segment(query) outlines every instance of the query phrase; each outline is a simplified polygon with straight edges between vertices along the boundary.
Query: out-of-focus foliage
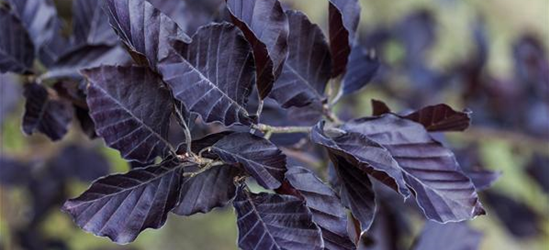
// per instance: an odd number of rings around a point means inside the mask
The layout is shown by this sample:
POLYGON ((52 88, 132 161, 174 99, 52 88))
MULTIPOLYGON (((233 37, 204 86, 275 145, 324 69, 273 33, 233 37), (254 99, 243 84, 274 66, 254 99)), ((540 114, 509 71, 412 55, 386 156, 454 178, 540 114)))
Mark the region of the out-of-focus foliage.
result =
MULTIPOLYGON (((549 195, 547 191, 549 162, 549 33, 548 0, 513 1, 509 0, 476 1, 472 0, 428 0, 408 1, 362 0, 361 22, 357 36, 361 44, 381 62, 381 68, 371 84, 337 106, 341 117, 359 117, 371 114, 371 99, 384 99, 393 110, 414 110, 422 106, 445 102, 459 108, 467 108, 472 111, 473 126, 461 135, 450 134, 438 137, 457 151, 457 158, 467 171, 497 170, 503 173, 490 192, 481 194, 480 200, 484 203, 488 214, 468 223, 475 231, 462 231, 477 236, 477 231, 482 233, 481 249, 544 249, 549 243, 549 195)), ((85 190, 91 177, 103 174, 85 171, 85 176, 68 175, 63 178, 49 176, 50 170, 87 166, 94 160, 105 158, 108 164, 100 160, 99 164, 111 165, 110 172, 125 172, 130 168, 116 151, 107 148, 101 140, 90 140, 74 129, 70 129, 63 142, 52 143, 41 134, 25 137, 21 132, 22 97, 23 89, 12 75, 0 75, 1 164, 15 168, 0 173, 0 181, 9 176, 9 185, 0 186, 0 249, 42 249, 46 246, 60 246, 56 249, 234 249, 236 236, 235 214, 232 208, 217 209, 207 216, 178 217, 171 215, 163 229, 153 231, 147 230, 132 244, 122 247, 115 246, 109 241, 75 229, 70 219, 58 211, 65 197, 73 197, 85 190), (94 156, 85 162, 58 160, 58 156, 68 152, 73 155, 87 150, 94 156), (26 164, 11 165, 11 158, 26 164)), ((425 230, 420 215, 404 218, 400 208, 408 210, 411 205, 402 203, 400 198, 389 194, 378 197, 385 210, 376 217, 364 246, 376 249, 409 249, 417 235, 432 233, 434 227, 428 224, 425 230), (398 236, 395 240, 386 242, 378 239, 398 236)), ((327 1, 287 0, 281 2, 304 12, 327 33, 327 1)), ((55 4, 65 24, 63 32, 69 32, 71 20, 71 0, 54 0, 55 4)), ((77 128, 81 125, 73 121, 70 126, 77 128)), ((420 237, 415 246, 422 246, 420 237)))

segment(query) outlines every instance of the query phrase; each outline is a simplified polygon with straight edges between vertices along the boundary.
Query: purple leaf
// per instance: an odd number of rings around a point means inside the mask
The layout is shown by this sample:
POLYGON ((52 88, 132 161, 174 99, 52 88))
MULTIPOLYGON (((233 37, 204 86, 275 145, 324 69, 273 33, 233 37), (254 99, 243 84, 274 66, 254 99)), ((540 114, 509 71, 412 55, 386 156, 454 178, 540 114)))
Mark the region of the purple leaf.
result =
POLYGON ((330 50, 322 31, 317 25, 310 22, 306 15, 298 11, 286 11, 290 27, 288 40, 293 42, 288 44, 289 54, 288 59, 284 65, 280 78, 275 82, 270 96, 281 104, 283 108, 296 107, 302 107, 314 102, 320 102, 325 99, 324 92, 327 83, 330 77, 331 63, 330 50))
POLYGON ((0 74, 0 125, 2 125, 11 114, 16 110, 20 101, 20 97, 22 92, 22 87, 17 80, 15 74, 0 74))
POLYGON ((324 129, 324 123, 322 121, 313 128, 311 135, 312 141, 326 148, 333 158, 336 156, 341 157, 356 167, 366 172, 372 176, 400 193, 405 198, 409 197, 410 193, 405 182, 403 174, 397 162, 391 156, 390 152, 382 146, 360 133, 343 131, 339 129, 324 129))
POLYGON ((468 128, 471 122, 471 112, 466 110, 462 112, 455 111, 449 106, 445 104, 437 104, 439 105, 428 106, 423 108, 408 115, 404 116, 404 118, 417 122, 423 125, 427 131, 432 132, 457 131, 462 131, 468 128))
POLYGON ((84 109, 78 106, 75 106, 75 116, 79 122, 81 128, 83 133, 87 135, 90 139, 94 139, 97 138, 97 134, 95 128, 95 124, 92 119, 89 113, 89 109, 84 109))
POLYGON ((288 55, 288 45, 289 23, 285 13, 278 0, 226 0, 229 11, 232 17, 233 23, 242 30, 246 38, 252 45, 257 74, 257 86, 260 98, 265 99, 269 94, 273 88, 273 84, 279 77, 283 69, 284 63, 288 55))
POLYGON ((419 205, 429 219, 442 223, 467 220, 485 214, 472 182, 463 172, 457 162, 453 153, 431 137, 422 125, 391 114, 387 114, 380 117, 358 119, 345 124, 342 129, 349 132, 359 133, 378 143, 388 150, 392 159, 396 160, 406 183, 413 191, 419 205))
POLYGON ((29 83, 25 85, 24 95, 26 99, 25 112, 23 116, 22 129, 25 134, 32 135, 36 130, 48 136, 51 140, 56 141, 62 138, 67 133, 69 124, 73 116, 73 108, 70 102, 60 99, 55 99, 51 97, 46 88, 41 85, 34 83, 29 83))
POLYGON ((343 249, 356 249, 355 245, 349 238, 347 231, 347 214, 336 193, 328 186, 319 179, 314 173, 307 169, 302 167, 290 167, 286 174, 286 178, 294 189, 297 190, 298 194, 305 199, 306 205, 312 212, 313 220, 321 229, 326 249, 334 250, 343 249))
POLYGON ((341 86, 341 90, 343 95, 347 95, 355 92, 361 89, 369 83, 373 78, 376 74, 380 66, 379 60, 372 51, 367 51, 359 45, 354 45, 349 56, 347 67, 341 86))
POLYGON ((63 206, 62 210, 71 216, 77 225, 86 231, 102 237, 106 237, 119 244, 125 244, 133 241, 139 233, 148 228, 159 229, 165 222, 169 211, 177 205, 183 170, 190 163, 183 163, 167 161, 159 165, 136 169, 124 174, 109 175, 94 182, 87 191, 77 198, 68 200, 63 206))
POLYGON ((173 39, 179 39, 188 43, 189 39, 173 20, 155 8, 148 2, 144 0, 105 0, 105 10, 108 16, 111 25, 125 45, 131 56, 138 65, 149 65, 152 69, 156 69, 157 64, 160 60, 169 55, 170 49, 169 41, 173 39))
POLYGON ((232 164, 241 164, 246 171, 262 186, 267 189, 274 189, 279 187, 284 178, 284 174, 286 170, 286 156, 273 144, 269 141, 261 137, 256 136, 249 133, 244 132, 242 133, 234 133, 224 137, 212 146, 212 152, 220 157, 224 162, 232 164))
POLYGON ((442 249, 453 250, 475 250, 480 249, 480 245, 483 235, 478 231, 471 228, 464 222, 458 223, 439 224, 434 222, 427 222, 415 243, 413 249, 422 250, 438 250, 442 249))
MULTIPOLYGON (((422 124, 428 132, 433 132, 463 131, 468 128, 471 122, 471 112, 467 110, 461 112, 453 110, 451 107, 445 104, 434 105, 425 107, 406 115, 399 115, 395 114, 401 118, 410 120, 422 124)), ((387 113, 391 113, 394 114, 390 109, 384 102, 376 100, 372 100, 373 112, 374 116, 380 116, 387 113)))
POLYGON ((291 250, 312 249, 323 249, 324 245, 321 236, 321 231, 312 220, 313 216, 302 200, 294 196, 263 193, 257 194, 250 193, 246 186, 243 184, 237 188, 237 195, 233 203, 237 216, 237 223, 239 231, 238 236, 238 247, 244 250, 259 249, 286 249, 291 250))
POLYGON ((2 27, 0 30, 0 73, 12 72, 17 73, 30 73, 34 58, 34 47, 27 32, 19 19, 5 8, 0 5, 0 26, 2 27))
POLYGON ((492 211, 511 235, 519 239, 523 239, 534 238, 541 235, 544 231, 542 221, 543 223, 545 217, 529 206, 529 205, 505 195, 495 192, 487 191, 483 197, 489 205, 490 211, 492 211))
POLYGON ((355 39, 355 34, 357 30, 359 22, 361 9, 358 0, 329 0, 329 33, 333 67, 332 72, 332 77, 336 77, 342 74, 346 71, 349 58, 351 51, 351 46, 355 39))
POLYGON ((221 12, 222 14, 225 7, 225 0, 148 0, 151 4, 176 22, 182 30, 183 30, 188 34, 194 34, 198 30, 200 26, 206 25, 213 21, 218 21, 217 17, 221 12))
POLYGON ((535 154, 530 162, 527 166, 527 172, 531 178, 533 178, 540 186, 545 193, 549 194, 549 179, 545 177, 549 176, 549 158, 541 155, 535 154))
POLYGON ((193 177, 185 177, 182 184, 178 206, 174 208, 173 212, 179 215, 188 216, 198 213, 207 213, 217 207, 223 207, 232 200, 235 196, 236 187, 233 180, 242 172, 237 167, 230 165, 222 165, 213 167, 210 169, 193 177))
POLYGON ((165 155, 169 149, 174 151, 168 141, 169 120, 173 109, 170 91, 164 87, 159 76, 144 67, 132 66, 127 67, 104 66, 97 68, 87 69, 82 72, 89 82, 87 101, 90 111, 90 115, 95 123, 97 134, 105 139, 107 145, 119 150, 125 159, 139 161, 145 163, 160 155, 165 155))
POLYGON ((116 44, 118 40, 116 35, 111 28, 109 24, 108 18, 101 5, 102 1, 96 0, 77 0, 73 2, 73 39, 72 43, 77 46, 80 45, 98 45, 103 44, 108 45, 112 45, 116 44))
POLYGON ((363 171, 340 157, 335 157, 334 166, 341 183, 340 196, 342 201, 345 206, 351 209, 352 214, 360 223, 361 235, 368 231, 372 224, 374 219, 376 207, 375 193, 371 182, 366 172, 363 171))
MULTIPOLYGON (((220 140, 224 137, 233 133, 235 133, 232 131, 224 131, 222 132, 210 134, 198 139, 192 141, 191 146, 191 151, 197 154, 200 153, 201 150, 211 146, 220 140)), ((186 149, 186 143, 183 143, 178 146, 177 150, 177 154, 179 155, 183 155, 185 153, 186 149)), ((203 152, 202 155, 208 158, 215 158, 216 156, 208 152, 203 152)))
POLYGON ((202 116, 203 120, 209 123, 216 121, 228 126, 237 123, 248 125, 251 124, 251 120, 245 108, 252 86, 254 78, 253 58, 250 46, 237 28, 229 23, 206 25, 194 35, 190 44, 175 41, 174 48, 178 54, 173 54, 161 62, 158 68, 162 74, 165 82, 172 88, 175 98, 183 103, 187 109, 202 116))
POLYGON ((105 157, 95 150, 90 148, 87 148, 73 144, 74 145, 69 145, 63 148, 60 153, 56 156, 52 163, 59 176, 75 177, 82 181, 89 182, 106 175, 110 173, 110 167, 109 163, 105 157))
POLYGON ((130 59, 122 48, 118 46, 114 47, 105 45, 85 45, 75 49, 66 53, 57 59, 57 60, 42 77, 43 79, 47 79, 70 78, 80 80, 83 76, 79 73, 80 69, 98 67, 102 65, 109 65, 124 64, 130 61, 130 59))

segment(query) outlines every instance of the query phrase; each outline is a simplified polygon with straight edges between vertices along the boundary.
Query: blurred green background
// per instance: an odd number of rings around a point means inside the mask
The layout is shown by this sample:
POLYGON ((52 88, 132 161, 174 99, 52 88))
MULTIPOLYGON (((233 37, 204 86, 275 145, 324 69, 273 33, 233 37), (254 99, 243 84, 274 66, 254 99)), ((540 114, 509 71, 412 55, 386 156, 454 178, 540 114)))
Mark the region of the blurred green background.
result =
MULTIPOLYGON (((481 15, 484 19, 490 40, 490 53, 487 70, 492 74, 505 78, 511 76, 513 65, 510 51, 514 40, 527 31, 537 35, 549 51, 549 0, 413 0, 361 0, 362 10, 360 30, 365 32, 380 26, 390 26, 401 20, 404 15, 419 9, 426 9, 432 12, 438 24, 437 29, 438 40, 429 54, 427 63, 435 69, 445 70, 456 62, 464 60, 473 46, 470 29, 477 16, 481 15)), ((534 151, 549 155, 549 142, 533 138, 534 144, 523 140, 517 141, 510 137, 501 137, 484 134, 473 126, 472 131, 461 134, 451 134, 446 141, 449 145, 457 149, 473 142, 479 149, 481 164, 489 169, 502 171, 503 175, 492 189, 506 194, 519 201, 524 202, 542 215, 541 222, 545 232, 540 236, 525 240, 514 239, 503 227, 487 206, 488 215, 476 219, 470 224, 484 233, 485 237, 482 243, 482 249, 549 249, 549 200, 540 187, 526 176, 523 169, 534 151)), ((120 248, 106 239, 96 237, 77 228, 66 215, 56 211, 51 214, 41 229, 44 233, 67 241, 73 250, 105 249, 236 249, 236 226, 233 208, 229 207, 204 215, 198 215, 187 218, 171 215, 164 227, 158 230, 145 230, 135 242, 120 248)), ((120 159, 118 152, 105 147, 101 139, 91 141, 73 130, 62 142, 53 143, 41 135, 25 137, 20 130, 23 106, 22 102, 18 109, 3 126, 1 131, 2 153, 28 159, 41 159, 56 152, 62 145, 75 141, 96 145, 111 161, 114 173, 128 171, 128 164, 120 159)), ((12 189, 0 189, 1 204, 0 237, 4 249, 18 249, 10 241, 10 230, 26 217, 25 205, 27 201, 24 190, 12 189)), ((385 100, 395 111, 407 107, 399 99, 387 93, 382 86, 374 82, 352 97, 356 106, 352 109, 356 117, 370 115, 370 98, 385 100)), ((327 0, 283 0, 290 6, 303 11, 316 23, 325 28, 327 20, 327 0)), ((458 109, 468 107, 454 92, 442 92, 439 98, 458 109)), ((399 60, 404 50, 398 43, 388 49, 387 54, 389 60, 399 60)), ((80 194, 88 185, 75 182, 70 184, 70 191, 73 196, 80 194)), ((70 0, 57 0, 61 15, 70 13, 70 0)), ((398 86, 409 86, 406 80, 396 77, 398 86)), ((419 223, 414 227, 416 235, 422 227, 419 223)), ((521 137, 521 131, 509 131, 521 137)), ((338 109, 346 109, 344 101, 338 109)))

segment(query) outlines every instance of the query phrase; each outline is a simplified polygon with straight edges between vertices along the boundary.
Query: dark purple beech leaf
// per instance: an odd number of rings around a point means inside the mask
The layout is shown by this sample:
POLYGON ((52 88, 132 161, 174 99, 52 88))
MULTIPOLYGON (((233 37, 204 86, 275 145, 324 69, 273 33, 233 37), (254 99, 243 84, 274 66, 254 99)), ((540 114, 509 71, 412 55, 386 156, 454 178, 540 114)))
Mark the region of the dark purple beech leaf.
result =
POLYGON ((286 171, 286 156, 272 143, 268 140, 245 132, 240 133, 235 133, 225 136, 211 147, 212 152, 221 158, 224 162, 232 164, 241 164, 246 171, 262 186, 267 189, 275 189, 279 187, 284 178, 284 174, 286 171))
POLYGON ((488 205, 491 212, 496 215, 503 225, 511 235, 519 239, 523 239, 534 238, 541 235, 544 231, 542 223, 544 220, 544 216, 540 214, 535 210, 531 208, 528 204, 524 203, 506 195, 490 191, 485 192, 483 197, 488 205))
MULTIPOLYGON (((407 119, 422 124, 428 132, 434 132, 463 131, 468 128, 471 122, 471 111, 465 110, 461 112, 456 111, 446 104, 436 104, 438 105, 427 106, 411 113, 407 115, 396 115, 402 118, 407 119)), ((380 116, 387 113, 392 113, 389 107, 381 101, 376 100, 372 100, 372 103, 374 116, 380 116)))
POLYGON ((410 192, 404 179, 404 176, 397 162, 391 156, 390 152, 382 146, 360 133, 343 131, 343 130, 332 128, 324 129, 324 122, 320 122, 311 130, 311 140, 315 143, 325 147, 328 151, 332 160, 337 163, 337 157, 343 158, 350 163, 344 166, 352 165, 371 175, 373 177, 397 191, 405 198, 410 197, 410 192))
POLYGON ((485 213, 472 182, 462 171, 453 153, 438 142, 433 139, 421 124, 389 114, 378 117, 369 117, 354 120, 343 125, 342 129, 349 132, 359 133, 378 143, 388 150, 392 159, 396 160, 406 183, 413 192, 419 205, 429 219, 442 223, 468 220, 485 213))
POLYGON ((6 74, 0 74, 0 127, 9 116, 17 110, 22 92, 22 87, 17 80, 17 75, 8 73, 6 74))
POLYGON ((437 104, 439 105, 428 106, 423 108, 408 115, 404 116, 404 118, 417 122, 423 125, 427 131, 432 132, 457 131, 463 131, 468 128, 471 122, 471 112, 467 110, 461 112, 453 110, 451 107, 445 104, 437 104))
POLYGON ((31 168, 26 164, 15 159, 1 155, 0 156, 0 185, 5 187, 20 186, 26 184, 31 178, 31 168))
POLYGON ((355 34, 357 30, 359 22, 361 9, 358 0, 329 0, 329 31, 330 43, 332 58, 332 77, 336 77, 342 74, 346 71, 352 47, 351 47, 355 39, 355 34))
POLYGON ((110 170, 110 166, 108 160, 102 155, 94 149, 84 147, 76 144, 65 146, 55 158, 51 164, 54 169, 58 174, 58 176, 74 177, 85 182, 89 182, 109 174, 110 170))
POLYGON ((371 100, 372 110, 372 115, 375 116, 380 116, 387 113, 391 113, 392 112, 390 108, 383 102, 378 100, 373 99, 371 100))
MULTIPOLYGON (((150 4, 173 20, 184 32, 188 21, 187 18, 188 18, 184 13, 187 8, 188 4, 186 0, 147 0, 150 4)), ((199 2, 201 1, 196 1, 199 2)))
POLYGON ((36 51, 47 44, 57 34, 60 23, 60 21, 57 16, 57 11, 53 1, 51 0, 7 0, 9 3, 12 10, 19 18, 25 27, 35 45, 36 51))
POLYGON ((12 72, 17 73, 30 73, 34 58, 34 49, 33 44, 28 34, 20 20, 6 8, 0 6, 0 32, 0 73, 12 72))
POLYGON ((482 191, 487 189, 491 187, 499 178, 502 174, 501 172, 498 172, 486 170, 468 170, 470 171, 465 171, 466 175, 470 178, 474 185, 477 191, 482 191))
POLYGON ((106 144, 120 151, 125 159, 139 161, 143 163, 149 162, 157 156, 167 155, 168 150, 174 151, 168 140, 169 121, 173 108, 170 91, 164 87, 160 77, 147 68, 135 66, 122 67, 118 66, 103 66, 98 68, 82 70, 82 74, 89 80, 87 101, 91 117, 95 124, 97 134, 105 139, 106 144))
POLYGON ((304 201, 294 196, 263 193, 257 194, 251 193, 244 184, 238 186, 236 198, 233 202, 237 215, 238 235, 238 247, 244 250, 261 249, 285 249, 289 250, 316 249, 324 249, 324 243, 321 236, 321 231, 313 221, 313 216, 310 210, 305 205, 304 201))
POLYGON ((328 186, 324 183, 311 171, 302 167, 290 167, 285 175, 291 186, 297 191, 299 195, 305 199, 306 205, 312 212, 313 220, 321 229, 325 245, 325 249, 335 250, 344 249, 356 249, 355 244, 351 241, 347 232, 347 215, 345 209, 342 205, 336 193, 328 186))
POLYGON ((102 1, 98 0, 77 0, 73 2, 73 39, 72 43, 77 46, 80 45, 98 45, 102 44, 107 45, 112 45, 116 44, 118 40, 116 35, 109 24, 108 18, 102 7, 102 1))
POLYGON ((469 227, 465 222, 441 224, 434 222, 427 222, 424 227, 420 235, 416 240, 413 249, 418 250, 438 250, 442 249, 453 250, 476 250, 480 249, 480 244, 482 240, 483 234, 476 230, 469 227))
POLYGON ((78 120, 83 133, 87 135, 89 139, 94 139, 98 137, 98 136, 95 129, 95 124, 92 119, 89 113, 89 109, 85 109, 78 106, 74 106, 75 110, 75 116, 77 120, 78 120))
POLYGON ((34 83, 29 83, 25 85, 24 95, 26 99, 25 112, 23 116, 22 129, 26 135, 31 135, 36 131, 44 134, 54 141, 56 141, 60 139, 67 133, 69 124, 71 122, 73 115, 73 108, 71 103, 62 99, 54 98, 49 94, 47 89, 41 85, 34 83))
POLYGON ((361 89, 369 83, 373 78, 376 74, 380 66, 380 61, 375 55, 373 50, 367 51, 359 45, 355 44, 352 48, 350 55, 348 60, 347 69, 343 78, 341 86, 341 94, 346 95, 351 94, 361 89))
POLYGON ((68 52, 57 60, 42 77, 44 79, 55 79, 64 78, 81 79, 80 69, 98 67, 102 65, 118 65, 125 64, 130 61, 125 51, 121 47, 117 46, 114 47, 106 45, 85 45, 68 52))
POLYGON ((225 0, 148 0, 155 7, 175 21, 182 30, 188 34, 194 34, 199 27, 208 24, 213 21, 220 21, 218 17, 222 13, 224 13, 225 4, 225 0))
POLYGON ((190 111, 199 114, 207 123, 214 122, 220 122, 227 126, 237 123, 250 125, 252 121, 246 110, 247 99, 251 92, 254 76, 253 58, 250 46, 237 28, 228 23, 205 25, 195 33, 190 44, 177 41, 173 44, 177 53, 173 53, 159 64, 158 69, 162 73, 164 81, 170 86, 176 99, 183 103, 190 111))
POLYGON ((148 2, 144 0, 105 0, 105 11, 109 17, 110 24, 125 45, 131 56, 136 63, 140 65, 149 65, 152 69, 156 69, 158 61, 169 55, 170 49, 169 41, 173 39, 177 39, 188 42, 189 38, 178 26, 175 22, 155 8, 148 2))
POLYGON ((207 213, 217 207, 223 207, 231 201, 235 196, 236 187, 233 180, 242 172, 239 168, 232 165, 222 165, 213 167, 210 169, 193 177, 185 177, 181 189, 179 203, 172 211, 176 214, 184 216, 189 216, 198 213, 207 213))
POLYGON ((368 177, 367 173, 356 167, 341 157, 335 157, 334 166, 341 184, 340 189, 340 196, 343 204, 351 210, 352 214, 360 223, 361 235, 365 233, 371 226, 374 220, 376 209, 375 193, 373 189, 372 183, 368 177))
MULTIPOLYGON (((200 153, 201 150, 211 146, 226 136, 231 134, 235 132, 232 131, 225 131, 217 133, 209 134, 201 138, 192 141, 191 146, 191 151, 196 154, 200 153)), ((186 143, 183 143, 178 146, 177 151, 176 151, 178 155, 182 155, 186 153, 186 143)), ((209 158, 213 158, 218 157, 214 154, 212 154, 206 151, 202 152, 202 156, 209 158)))
POLYGON ((131 242, 144 230, 148 228, 159 229, 165 222, 169 211, 177 205, 183 171, 190 163, 173 162, 169 160, 157 165, 135 169, 123 174, 111 175, 97 180, 79 197, 65 201, 62 210, 71 216, 76 224, 84 230, 100 237, 106 237, 119 244, 125 244, 131 242))
POLYGON ((298 11, 288 10, 286 13, 290 27, 288 40, 293 41, 288 44, 289 53, 287 61, 285 63, 280 77, 274 84, 270 97, 278 101, 283 108, 296 107, 302 107, 314 102, 320 102, 325 99, 324 94, 326 85, 330 77, 331 65, 330 49, 321 29, 315 24, 311 23, 304 13, 298 11))
POLYGON ((233 23, 242 30, 246 38, 252 46, 254 55, 257 74, 257 86, 260 98, 265 99, 271 91, 274 83, 280 75, 283 69, 284 63, 288 56, 288 42, 289 26, 288 19, 279 1, 277 0, 226 0, 229 11, 232 17, 233 23))

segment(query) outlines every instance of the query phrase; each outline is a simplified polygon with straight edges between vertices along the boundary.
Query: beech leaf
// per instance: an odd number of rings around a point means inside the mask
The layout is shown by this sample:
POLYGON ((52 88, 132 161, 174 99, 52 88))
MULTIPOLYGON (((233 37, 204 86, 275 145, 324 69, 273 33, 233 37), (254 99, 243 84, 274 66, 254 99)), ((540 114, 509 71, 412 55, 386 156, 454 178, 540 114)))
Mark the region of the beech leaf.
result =
POLYGON ((373 50, 368 51, 363 48, 359 45, 355 44, 352 48, 351 52, 348 59, 347 69, 343 78, 340 91, 344 95, 348 95, 357 91, 361 89, 369 83, 374 77, 380 67, 380 63, 373 50))
POLYGON ((102 237, 106 237, 119 244, 125 244, 133 241, 139 233, 148 228, 159 229, 165 222, 169 211, 177 205, 183 169, 191 163, 182 163, 166 161, 158 166, 152 166, 132 170, 124 174, 111 175, 97 180, 83 194, 76 198, 68 200, 63 206, 62 210, 71 216, 77 225, 86 231, 102 237))
POLYGON ((260 185, 267 189, 274 189, 279 187, 284 178, 284 174, 286 170, 286 156, 272 143, 268 140, 261 137, 250 134, 242 131, 242 133, 234 133, 224 137, 212 146, 212 152, 220 157, 224 162, 232 164, 241 164, 246 171, 257 180, 260 185))
POLYGON ((87 101, 90 111, 90 115, 95 124, 97 134, 105 139, 106 144, 120 151, 125 159, 139 161, 143 163, 150 162, 154 157, 165 155, 172 147, 168 141, 169 120, 173 109, 170 91, 163 86, 160 77, 145 67, 133 66, 103 66, 98 68, 87 69, 82 72, 89 82, 87 101))
POLYGON ((198 114, 207 122, 220 122, 227 126, 237 123, 249 125, 252 121, 245 108, 252 86, 254 78, 253 58, 250 46, 237 28, 228 23, 206 25, 198 30, 193 37, 191 43, 187 44, 176 40, 173 45, 177 53, 172 53, 169 57, 162 61, 158 68, 162 75, 164 80, 171 88, 176 99, 183 103, 188 110, 198 114))
POLYGON ((329 0, 329 30, 330 44, 332 56, 332 63, 333 67, 332 72, 332 77, 336 77, 342 74, 346 71, 349 58, 354 41, 359 22, 361 9, 358 0, 329 0))
POLYGON ((51 97, 46 88, 41 85, 34 83, 29 83, 25 85, 24 95, 26 99, 25 110, 23 117, 22 128, 23 132, 28 135, 32 135, 35 131, 39 131, 49 137, 51 140, 56 141, 62 138, 67 133, 69 124, 71 122, 73 115, 73 108, 71 103, 61 99, 55 99, 51 97))
POLYGON ((238 236, 238 245, 242 250, 263 249, 286 249, 290 250, 313 249, 323 249, 324 246, 320 230, 312 220, 313 215, 302 200, 294 196, 263 193, 257 194, 250 193, 244 183, 237 190, 237 195, 233 203, 237 214, 238 236))
POLYGON ((242 30, 246 38, 252 46, 254 55, 257 74, 257 86, 260 98, 265 99, 269 94, 273 88, 273 84, 279 77, 283 69, 284 63, 288 55, 288 42, 289 26, 288 19, 279 1, 277 0, 226 0, 228 9, 231 15, 234 24, 242 30))
POLYGON ((320 28, 311 22, 303 12, 288 10, 286 13, 290 27, 288 40, 292 42, 288 45, 289 55, 281 73, 280 77, 275 83, 270 96, 281 104, 283 108, 296 107, 302 107, 314 102, 321 102, 324 98, 324 91, 327 83, 330 77, 331 61, 329 46, 320 28))
POLYGON ((98 0, 77 0, 73 2, 73 39, 72 43, 76 46, 83 45, 112 45, 116 44, 118 40, 116 35, 109 24, 108 18, 102 7, 102 1, 98 0))
POLYGON ((30 73, 34 58, 34 49, 33 44, 28 34, 20 20, 17 17, 4 7, 0 6, 0 31, 0 73, 12 72, 17 73, 30 73))
POLYGON ((440 224, 433 222, 427 222, 424 227, 420 235, 414 244, 413 250, 437 250, 441 249, 454 250, 475 250, 480 249, 480 244, 482 240, 483 234, 480 232, 471 228, 465 222, 457 223, 440 224))

